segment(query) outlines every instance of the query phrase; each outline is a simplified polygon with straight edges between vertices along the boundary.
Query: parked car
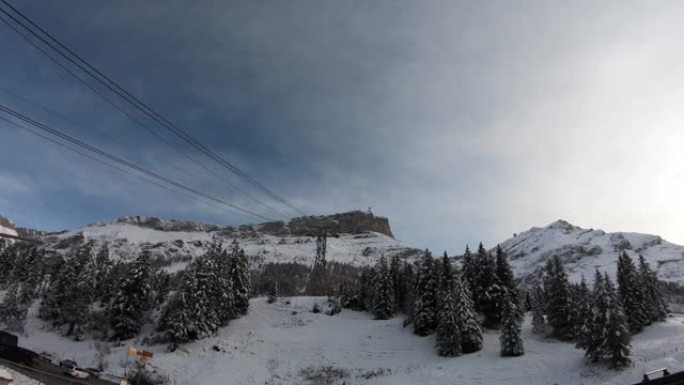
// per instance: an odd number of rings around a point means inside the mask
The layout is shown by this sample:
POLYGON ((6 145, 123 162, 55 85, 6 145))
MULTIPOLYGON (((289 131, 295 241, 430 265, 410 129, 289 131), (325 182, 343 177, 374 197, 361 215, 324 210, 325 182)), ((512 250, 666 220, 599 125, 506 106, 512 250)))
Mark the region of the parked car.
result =
POLYGON ((74 367, 67 372, 68 375, 75 378, 83 379, 87 379, 91 376, 85 370, 77 367, 74 367))
POLYGON ((86 372, 91 376, 95 378, 98 378, 102 375, 102 371, 100 369, 94 368, 86 368, 85 371, 86 372))
POLYGON ((59 366, 67 369, 67 371, 77 367, 78 366, 76 362, 72 360, 66 359, 67 360, 62 360, 59 364, 59 366))

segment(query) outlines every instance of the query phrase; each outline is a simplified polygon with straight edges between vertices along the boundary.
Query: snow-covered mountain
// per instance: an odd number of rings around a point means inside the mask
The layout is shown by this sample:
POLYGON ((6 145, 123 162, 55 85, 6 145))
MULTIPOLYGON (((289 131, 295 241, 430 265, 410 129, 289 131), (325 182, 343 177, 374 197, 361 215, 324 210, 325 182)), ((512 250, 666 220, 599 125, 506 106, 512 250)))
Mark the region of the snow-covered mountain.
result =
POLYGON ((93 241, 97 247, 107 241, 112 259, 133 260, 144 246, 149 248, 153 257, 168 271, 177 271, 183 269, 189 260, 203 254, 213 239, 220 239, 227 247, 235 238, 249 257, 253 268, 271 262, 296 262, 304 264, 312 264, 315 254, 315 236, 323 229, 329 234, 327 245, 327 260, 362 266, 372 264, 382 255, 389 256, 398 255, 409 258, 418 255, 419 250, 403 246, 401 242, 393 238, 387 219, 359 211, 325 216, 295 218, 288 223, 280 222, 228 227, 173 220, 167 221, 150 217, 125 217, 109 222, 99 223, 72 230, 55 233, 34 232, 34 236, 42 240, 47 248, 62 253, 85 242, 93 241))
POLYGON ((583 274, 591 283, 595 269, 615 274, 618 254, 623 250, 636 259, 640 254, 657 270, 660 279, 675 282, 684 283, 684 247, 663 240, 661 236, 628 232, 618 232, 608 233, 601 230, 585 229, 573 225, 563 220, 559 220, 541 228, 535 227, 499 244, 509 256, 515 275, 525 278, 531 277, 543 267, 547 259, 557 255, 562 259, 571 280, 578 281, 583 274))
MULTIPOLYGON (((143 247, 148 247, 161 266, 169 272, 182 270, 190 259, 202 254, 213 238, 221 239, 225 245, 237 239, 255 267, 271 262, 293 262, 311 264, 315 255, 315 236, 324 228, 328 234, 327 260, 362 266, 373 264, 382 254, 388 257, 399 255, 411 260, 420 255, 421 250, 403 244, 393 237, 387 218, 359 211, 331 215, 295 218, 287 223, 277 222, 232 227, 173 220, 163 220, 151 217, 123 217, 113 221, 94 224, 73 230, 51 233, 19 229, 20 234, 41 239, 49 249, 62 253, 86 241, 94 241, 97 246, 107 241, 113 258, 128 260, 135 258, 143 247)), ((561 219, 544 227, 534 227, 499 244, 509 256, 516 275, 526 280, 536 275, 543 267, 547 259, 555 255, 561 257, 572 280, 579 280, 582 274, 591 282, 595 268, 614 275, 619 252, 624 250, 634 257, 642 254, 663 280, 684 283, 684 247, 663 240, 660 236, 628 232, 609 233, 599 230, 579 228, 561 219)))

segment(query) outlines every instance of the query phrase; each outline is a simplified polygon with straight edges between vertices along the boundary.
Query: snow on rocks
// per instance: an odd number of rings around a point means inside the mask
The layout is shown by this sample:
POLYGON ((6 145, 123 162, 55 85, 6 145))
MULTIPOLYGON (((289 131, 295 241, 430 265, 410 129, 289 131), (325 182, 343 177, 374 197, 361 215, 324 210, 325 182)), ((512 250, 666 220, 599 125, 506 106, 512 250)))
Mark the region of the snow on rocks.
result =
POLYGON ((658 273, 660 279, 684 283, 684 247, 665 241, 661 237, 654 235, 626 232, 607 233, 601 230, 583 229, 560 219, 542 228, 536 227, 521 233, 499 244, 509 256, 512 267, 517 276, 527 276, 541 269, 547 259, 555 255, 560 256, 571 281, 579 281, 583 274, 589 281, 596 268, 614 275, 616 271, 616 264, 620 250, 624 250, 634 258, 640 253, 658 273))

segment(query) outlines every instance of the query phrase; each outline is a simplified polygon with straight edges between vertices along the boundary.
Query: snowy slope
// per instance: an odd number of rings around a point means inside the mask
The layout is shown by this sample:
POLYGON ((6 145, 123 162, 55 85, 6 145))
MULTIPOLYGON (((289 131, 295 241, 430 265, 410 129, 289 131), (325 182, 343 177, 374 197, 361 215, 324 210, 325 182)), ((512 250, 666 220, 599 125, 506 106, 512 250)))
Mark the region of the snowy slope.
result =
POLYGON ((0 365, 0 379, 6 379, 8 378, 12 380, 10 385, 42 385, 42 383, 38 381, 28 377, 8 367, 0 365))
MULTIPOLYGON (((628 384, 640 382, 643 372, 667 366, 672 371, 684 370, 684 317, 674 317, 663 323, 656 324, 634 338, 632 342, 633 366, 623 371, 608 370, 604 365, 585 365, 582 351, 574 348, 572 344, 544 339, 531 333, 528 319, 522 327, 526 353, 523 357, 503 358, 499 356, 498 332, 486 332, 483 351, 450 359, 439 357, 434 350, 434 336, 420 337, 413 335, 410 328, 402 328, 402 317, 376 322, 369 314, 347 310, 334 317, 309 312, 314 303, 324 304, 326 299, 313 297, 280 298, 275 304, 267 304, 265 298, 256 298, 251 301, 249 314, 220 330, 217 336, 186 345, 172 354, 162 346, 143 347, 156 353, 150 364, 170 376, 174 385, 312 384, 316 376, 329 376, 337 380, 320 384, 482 384, 526 385, 571 384, 628 384)), ((95 365, 96 347, 92 341, 76 342, 41 330, 40 321, 32 317, 28 339, 21 339, 19 343, 39 351, 46 350, 54 352, 60 358, 74 358, 83 366, 95 365)), ((109 372, 122 373, 126 346, 100 347, 109 372)))
POLYGON ((560 256, 567 270, 571 280, 579 280, 582 274, 591 282, 595 268, 615 275, 617 256, 622 249, 635 258, 640 254, 658 271, 659 278, 664 280, 684 283, 684 247, 666 241, 655 235, 625 232, 607 233, 601 230, 583 229, 560 219, 543 228, 533 228, 501 243, 500 246, 507 252, 516 275, 524 277, 541 269, 547 259, 556 255, 560 256))
MULTIPOLYGON (((227 234, 220 229, 191 231, 169 231, 149 228, 130 223, 114 222, 97 224, 61 233, 49 234, 44 239, 48 247, 63 251, 74 245, 93 240, 97 246, 107 241, 113 258, 128 260, 135 258, 143 246, 149 246, 153 256, 169 262, 168 270, 182 269, 187 262, 178 261, 186 256, 195 257, 202 254, 214 237, 223 241, 225 247, 229 247, 233 239, 237 239, 255 267, 268 262, 295 262, 311 264, 315 255, 315 239, 309 236, 283 235, 279 236, 256 231, 234 232, 227 234)), ((359 266, 371 264, 382 255, 391 256, 397 254, 406 256, 415 255, 418 251, 404 246, 398 241, 386 235, 374 232, 365 232, 358 234, 340 234, 336 237, 329 237, 327 244, 327 260, 353 264, 359 266)))

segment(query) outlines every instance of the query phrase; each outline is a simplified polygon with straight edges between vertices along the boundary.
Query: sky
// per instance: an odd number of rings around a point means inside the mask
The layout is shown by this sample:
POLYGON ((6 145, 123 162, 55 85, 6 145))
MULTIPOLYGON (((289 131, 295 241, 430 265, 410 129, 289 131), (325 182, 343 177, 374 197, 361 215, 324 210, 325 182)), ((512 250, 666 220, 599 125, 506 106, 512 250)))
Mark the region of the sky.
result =
MULTIPOLYGON (((544 226, 560 218, 582 227, 653 233, 684 245, 684 71, 684 3, 676 1, 313 1, 119 1, 115 2, 11 0, 17 8, 104 73, 208 147, 311 216, 370 207, 375 214, 388 217, 395 236, 410 246, 457 253, 481 240, 489 247, 533 226, 544 226)), ((206 193, 276 220, 298 215, 262 195, 143 116, 126 109, 143 127, 104 101, 25 42, 4 24, 0 24, 0 102, 66 133, 206 193), (274 212, 228 186, 226 180, 281 212, 274 212), (222 181, 197 166, 188 156, 210 168, 222 181)), ((91 161, 0 119, 0 213, 22 226, 58 231, 128 215, 147 215, 229 225, 264 221, 244 214, 218 209, 91 161)))

